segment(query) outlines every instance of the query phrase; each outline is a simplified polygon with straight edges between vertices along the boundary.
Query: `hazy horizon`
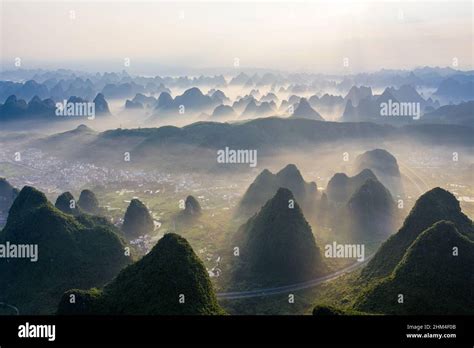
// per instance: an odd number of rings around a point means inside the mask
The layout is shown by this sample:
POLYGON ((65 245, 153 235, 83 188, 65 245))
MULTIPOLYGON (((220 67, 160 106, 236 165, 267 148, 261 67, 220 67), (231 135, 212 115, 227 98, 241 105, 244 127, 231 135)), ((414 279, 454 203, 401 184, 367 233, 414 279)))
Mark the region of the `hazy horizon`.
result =
POLYGON ((21 58, 21 68, 67 68, 88 71, 126 71, 133 74, 173 73, 225 69, 240 71, 259 69, 280 71, 349 74, 387 69, 409 69, 425 66, 450 67, 461 70, 473 70, 472 42, 473 38, 472 2, 462 1, 453 6, 453 2, 369 1, 341 2, 316 1, 296 2, 249 2, 237 3, 225 1, 161 2, 98 2, 56 1, 50 2, 2 1, 0 7, 2 21, 1 28, 1 69, 6 70, 14 69, 15 58, 21 58))

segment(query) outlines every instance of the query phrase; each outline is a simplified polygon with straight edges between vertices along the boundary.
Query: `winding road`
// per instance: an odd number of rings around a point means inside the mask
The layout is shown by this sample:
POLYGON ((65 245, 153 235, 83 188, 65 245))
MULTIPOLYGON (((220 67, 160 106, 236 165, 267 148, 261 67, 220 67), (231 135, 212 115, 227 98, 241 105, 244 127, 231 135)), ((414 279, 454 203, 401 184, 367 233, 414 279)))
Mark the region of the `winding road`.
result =
POLYGON ((18 308, 12 305, 2 302, 0 302, 0 306, 5 306, 9 308, 14 310, 17 316, 18 314, 19 316, 19 312, 18 308))
MULTIPOLYGON (((351 265, 326 276, 320 277, 304 282, 284 286, 267 288, 253 290, 232 292, 227 292, 217 293, 217 298, 227 300, 242 299, 274 295, 287 294, 288 292, 302 290, 314 287, 328 281, 334 280, 345 274, 350 273, 358 269, 367 263, 375 255, 373 254, 363 260, 362 262, 357 261, 351 265)), ((405 164, 399 163, 404 172, 406 177, 414 184, 420 193, 421 196, 428 188, 428 186, 424 180, 405 164), (426 188, 421 188, 420 183, 426 188)), ((16 311, 18 316, 19 312, 15 306, 0 302, 1 305, 7 306, 16 311)))
POLYGON ((314 287, 322 283, 336 279, 345 274, 352 272, 367 263, 372 258, 374 254, 372 254, 363 261, 361 262, 357 261, 351 265, 326 276, 320 277, 304 282, 284 286, 276 287, 245 291, 217 293, 218 299, 240 299, 256 297, 275 295, 287 293, 291 291, 296 291, 314 287))
MULTIPOLYGON (((291 291, 296 291, 311 288, 328 281, 334 280, 347 273, 352 272, 364 265, 375 255, 373 253, 362 262, 357 262, 347 267, 328 275, 310 280, 305 282, 293 284, 285 286, 259 289, 246 291, 230 292, 217 293, 218 299, 226 299, 230 300, 235 299, 241 299, 265 296, 275 295, 287 293, 291 291)), ((403 163, 398 162, 404 173, 406 178, 412 182, 421 195, 429 189, 427 183, 413 170, 403 163)))

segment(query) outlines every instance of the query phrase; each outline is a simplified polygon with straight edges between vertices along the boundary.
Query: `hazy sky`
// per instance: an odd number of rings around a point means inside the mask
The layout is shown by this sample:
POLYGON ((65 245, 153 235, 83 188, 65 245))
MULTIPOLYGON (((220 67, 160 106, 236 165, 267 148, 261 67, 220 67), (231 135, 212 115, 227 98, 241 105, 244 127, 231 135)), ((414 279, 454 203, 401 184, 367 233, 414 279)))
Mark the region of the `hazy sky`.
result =
POLYGON ((144 72, 153 65, 169 67, 183 66, 193 68, 224 67, 232 68, 237 59, 241 68, 258 67, 289 71, 344 72, 372 71, 382 68, 411 68, 417 66, 451 66, 456 57, 460 69, 473 69, 473 1, 307 1, 303 2, 285 1, 276 2, 266 1, 255 2, 203 1, 181 2, 83 1, 1 1, 0 15, 1 31, 0 49, 4 69, 14 68, 14 57, 21 57, 22 67, 73 67, 86 69, 115 70, 127 69, 133 72, 144 72), (130 59, 130 67, 124 66, 126 57, 130 59), (348 59, 349 67, 344 67, 344 58, 348 59))

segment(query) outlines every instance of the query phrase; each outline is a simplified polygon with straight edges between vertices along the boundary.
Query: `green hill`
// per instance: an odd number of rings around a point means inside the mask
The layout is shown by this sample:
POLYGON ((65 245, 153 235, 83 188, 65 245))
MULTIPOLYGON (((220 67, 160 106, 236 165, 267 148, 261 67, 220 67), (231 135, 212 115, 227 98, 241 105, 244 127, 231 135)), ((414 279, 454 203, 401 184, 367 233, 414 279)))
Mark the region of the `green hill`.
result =
POLYGON ((469 314, 474 314, 474 299, 472 292, 474 281, 472 270, 474 263, 474 242, 458 232, 455 224, 447 221, 440 221, 422 232, 409 247, 391 275, 380 281, 373 282, 368 288, 356 301, 355 308, 359 310, 378 313, 397 314, 426 314, 430 315, 469 314), (399 303, 399 294, 403 295, 403 303, 399 303), (458 255, 454 255, 454 248, 457 248, 458 255))
POLYGON ((95 195, 92 191, 86 189, 81 192, 78 202, 78 207, 79 205, 80 209, 90 214, 98 214, 100 211, 99 203, 95 195))
POLYGON ((369 178, 373 179, 377 179, 374 173, 369 169, 364 169, 355 176, 349 177, 344 173, 336 173, 329 181, 326 189, 327 195, 328 200, 335 203, 346 203, 350 198, 369 178))
POLYGON ((147 208, 140 200, 136 199, 132 199, 129 205, 125 214, 122 228, 127 238, 132 239, 136 238, 142 235, 145 235, 154 230, 154 224, 153 219, 150 214, 147 208))
POLYGON ((440 188, 434 188, 421 196, 417 201, 409 214, 400 230, 389 238, 380 248, 374 257, 362 271, 362 279, 373 279, 388 276, 402 259, 407 250, 420 234, 435 223, 441 220, 445 220, 453 222, 460 233, 471 239, 474 239, 474 228, 471 220, 465 215, 461 211, 460 205, 456 198, 449 192, 440 188))
POLYGON ((37 261, 32 263, 29 259, 11 258, 0 258, 0 300, 19 308, 21 314, 53 314, 58 302, 65 290, 75 287, 86 287, 101 286, 112 279, 131 259, 124 254, 125 245, 112 227, 104 222, 96 224, 94 218, 85 217, 80 219, 63 213, 48 202, 44 194, 31 187, 25 186, 21 191, 11 207, 6 226, 0 233, 0 243, 37 245, 38 250, 37 261))
POLYGON ((313 208, 317 193, 317 185, 313 182, 305 182, 298 168, 293 163, 280 170, 276 175, 266 169, 261 172, 247 190, 239 203, 238 213, 243 216, 248 217, 259 211, 259 210, 268 200, 272 198, 280 187, 284 187, 292 191, 299 203, 304 207, 305 211, 313 208))
POLYGON ((254 283, 277 285, 275 284, 288 284, 305 280, 323 272, 324 267, 319 248, 316 244, 312 231, 291 191, 285 188, 280 188, 275 195, 263 207, 260 211, 239 228, 237 235, 241 242, 241 264, 235 275, 237 280, 242 280, 254 283))
POLYGON ((390 234, 394 232, 395 226, 394 226, 396 210, 394 201, 388 189, 376 179, 368 179, 364 184, 359 187, 349 200, 346 207, 350 223, 350 239, 355 242, 360 243, 364 243, 385 240, 390 234))
POLYGON ((403 186, 401 180, 401 176, 396 158, 389 152, 383 149, 375 149, 370 151, 367 151, 357 157, 355 161, 355 171, 358 172, 367 168, 372 170, 385 187, 387 187, 394 196, 401 195, 403 194, 403 186))
POLYGON ((194 197, 191 195, 186 198, 184 214, 188 216, 197 216, 201 214, 201 207, 198 200, 194 197))
POLYGON ((57 197, 57 199, 55 203, 55 207, 67 214, 76 215, 80 213, 80 210, 76 203, 76 202, 73 196, 70 192, 65 192, 63 193, 57 197))
POLYGON ((102 290, 92 289, 88 291, 80 290, 71 290, 65 293, 58 307, 58 314, 117 314, 140 315, 201 315, 224 314, 223 310, 219 306, 208 274, 203 264, 185 239, 175 234, 171 233, 165 235, 146 256, 134 264, 127 267, 109 284, 102 290), (70 301, 71 295, 76 296, 76 302, 72 305, 70 301), (180 295, 184 295, 184 303, 180 303, 180 295))

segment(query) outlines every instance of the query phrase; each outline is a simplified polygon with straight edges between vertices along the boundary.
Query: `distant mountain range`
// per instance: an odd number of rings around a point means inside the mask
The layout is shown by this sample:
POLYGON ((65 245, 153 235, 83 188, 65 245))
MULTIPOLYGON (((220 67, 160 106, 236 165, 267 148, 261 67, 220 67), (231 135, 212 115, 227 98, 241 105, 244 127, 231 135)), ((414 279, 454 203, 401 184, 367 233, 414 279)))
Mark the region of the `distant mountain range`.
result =
MULTIPOLYGON (((416 103, 420 105, 420 117, 439 109, 440 105, 473 101, 474 74, 447 68, 434 68, 424 67, 412 71, 384 70, 375 73, 346 76, 337 83, 334 76, 319 74, 288 74, 271 72, 249 74, 242 72, 227 80, 223 75, 190 77, 186 76, 172 77, 156 77, 131 76, 125 71, 118 73, 91 74, 65 70, 49 71, 10 71, 0 73, 0 78, 16 80, 23 82, 0 81, 0 101, 6 101, 0 108, 0 120, 17 120, 20 114, 25 121, 30 117, 37 117, 52 114, 55 103, 65 100, 86 101, 95 99, 97 114, 110 114, 106 99, 123 99, 126 115, 143 110, 139 115, 153 116, 138 122, 151 122, 164 120, 169 123, 181 115, 192 115, 202 120, 224 118, 231 120, 273 116, 290 116, 348 122, 374 122, 392 124, 398 126, 415 122, 412 117, 381 117, 381 105, 390 101, 396 104, 416 103), (227 87, 253 88, 248 95, 231 99, 222 91, 227 87), (432 90, 437 87, 435 94, 430 92, 426 98, 417 91, 432 90), (381 95, 374 95, 372 90, 381 87, 385 89, 381 95), (309 96, 306 103, 299 104, 303 96, 309 96), (172 96, 177 90, 184 91, 182 95, 172 96), (210 88, 206 94, 202 92, 203 88, 210 88), (258 89, 268 89, 263 95, 258 89), (279 93, 289 95, 286 99, 279 93), (15 95, 16 101, 10 98, 15 95)), ((469 114, 461 120, 445 116, 442 109, 439 116, 415 120, 419 122, 451 123, 471 125, 469 114)))
MULTIPOLYGON (((456 70, 451 68, 424 67, 410 70, 393 70, 385 69, 372 73, 363 73, 344 76, 341 81, 335 83, 333 75, 302 73, 289 73, 266 72, 253 74, 242 72, 227 80, 223 75, 207 76, 202 75, 194 77, 182 76, 131 76, 126 71, 106 73, 90 73, 61 69, 53 71, 17 69, 0 73, 0 95, 0 102, 4 101, 8 96, 15 94, 20 99, 30 100, 35 95, 42 99, 49 98, 56 100, 68 99, 72 94, 90 101, 97 93, 103 93, 107 99, 122 98, 132 98, 136 93, 157 94, 166 91, 170 93, 171 88, 187 89, 193 87, 213 86, 217 88, 229 86, 243 86, 252 87, 271 86, 273 92, 277 86, 289 86, 279 88, 288 93, 305 93, 314 94, 322 90, 329 89, 339 91, 341 95, 346 93, 354 86, 370 86, 374 88, 384 88, 389 85, 397 88, 404 85, 410 85, 418 87, 437 88, 441 87, 440 96, 452 94, 444 92, 443 82, 450 79, 463 83, 472 80, 473 72, 456 70)), ((324 111, 316 107, 324 116, 324 111)), ((358 104, 356 100, 352 100, 354 105, 358 104)))
POLYGON ((237 118, 237 115, 232 107, 227 105, 220 105, 216 107, 212 113, 211 118, 213 120, 217 120, 226 118, 235 119, 237 118))
MULTIPOLYGON (((474 142, 471 128, 451 125, 432 125, 424 124, 410 125, 399 128, 390 126, 367 123, 353 124, 294 118, 281 118, 271 117, 236 123, 199 122, 181 128, 170 126, 155 128, 119 129, 96 133, 86 127, 58 134, 32 142, 31 145, 58 156, 111 163, 123 163, 123 153, 131 151, 136 166, 142 158, 148 163, 152 157, 158 160, 165 152, 156 150, 176 148, 183 146, 187 148, 187 152, 180 152, 180 156, 187 153, 192 154, 226 147, 237 149, 253 148, 259 151, 259 157, 282 149, 303 148, 320 144, 342 141, 370 141, 378 143, 392 141, 413 141, 425 144, 455 144, 461 146, 472 146, 474 142)), ((191 165, 193 160, 197 169, 200 164, 211 170, 217 168, 215 152, 209 152, 207 157, 193 155, 187 165, 191 165)), ((172 151, 167 154, 168 159, 176 151, 172 151)))
POLYGON ((101 117, 110 115, 108 104, 103 95, 99 93, 92 102, 94 107, 93 114, 88 113, 89 110, 88 101, 78 97, 72 96, 66 101, 64 107, 64 101, 60 101, 63 113, 59 115, 57 114, 58 110, 57 104, 51 98, 42 100, 38 96, 34 96, 28 103, 22 99, 18 99, 14 94, 8 97, 4 104, 0 104, 0 122, 5 121, 26 121, 47 120, 54 121, 69 120, 80 117, 85 118, 99 116, 101 117), (72 105, 71 114, 69 114, 69 105, 72 105), (80 105, 80 111, 78 108, 80 105))
POLYGON ((373 97, 373 93, 371 87, 359 86, 361 87, 353 86, 344 98, 344 102, 347 103, 347 101, 351 101, 352 106, 358 106, 358 105, 361 100, 369 98, 369 99, 373 97))
POLYGON ((442 81, 434 94, 435 97, 440 99, 446 103, 461 102, 474 101, 474 77, 469 80, 462 80, 460 81, 454 78, 449 78, 442 81))
POLYGON ((415 88, 409 85, 404 85, 397 89, 390 87, 386 88, 381 95, 375 96, 369 94, 364 98, 353 98, 356 100, 358 99, 358 104, 354 104, 352 99, 347 98, 346 105, 341 120, 345 122, 366 121, 393 124, 401 124, 413 122, 419 119, 427 112, 429 112, 439 107, 439 103, 430 98, 426 100, 422 98, 415 88), (413 108, 410 113, 402 114, 385 115, 382 111, 384 104, 395 105, 403 105, 399 103, 410 104, 413 108), (419 107, 419 115, 415 114, 415 110, 417 113, 419 107))
POLYGON ((217 98, 213 98, 210 96, 203 94, 199 88, 194 87, 184 91, 183 95, 178 95, 173 99, 168 92, 162 92, 155 107, 155 111, 154 118, 158 117, 169 116, 178 117, 187 113, 208 112, 212 112, 216 106, 222 102, 217 98))
POLYGON ((422 120, 425 122, 430 123, 455 124, 468 126, 474 129, 474 101, 470 101, 456 105, 446 105, 424 115, 422 120))
POLYGON ((294 111, 291 117, 300 118, 306 118, 315 120, 324 121, 324 119, 317 111, 313 109, 309 103, 306 98, 301 98, 294 111))

